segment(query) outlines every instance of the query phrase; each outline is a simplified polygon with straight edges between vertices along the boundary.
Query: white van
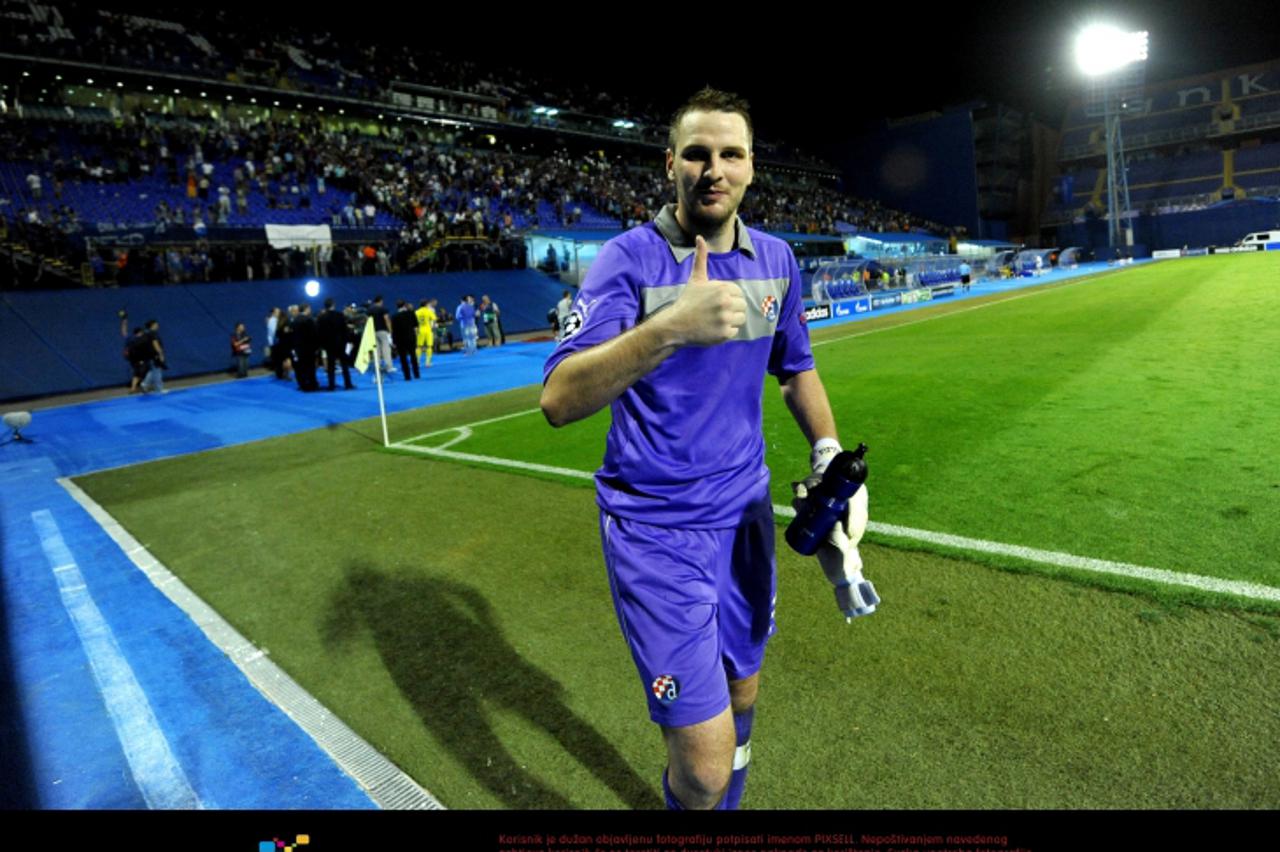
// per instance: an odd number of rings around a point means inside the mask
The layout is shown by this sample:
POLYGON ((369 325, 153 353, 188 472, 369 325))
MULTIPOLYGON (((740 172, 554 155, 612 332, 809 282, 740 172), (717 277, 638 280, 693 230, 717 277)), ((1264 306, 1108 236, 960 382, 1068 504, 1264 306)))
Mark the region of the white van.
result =
POLYGON ((1280 243, 1280 230, 1273 230, 1269 231, 1255 232, 1247 235, 1235 245, 1243 247, 1251 247, 1262 246, 1271 243, 1280 243))

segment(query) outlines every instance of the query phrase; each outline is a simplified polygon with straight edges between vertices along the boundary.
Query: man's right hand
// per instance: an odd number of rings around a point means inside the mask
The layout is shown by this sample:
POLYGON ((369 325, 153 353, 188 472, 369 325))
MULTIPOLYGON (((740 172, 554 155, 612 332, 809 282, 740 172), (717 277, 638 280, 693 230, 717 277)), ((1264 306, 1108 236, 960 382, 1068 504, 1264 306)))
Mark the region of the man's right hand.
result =
POLYGON ((673 336, 678 345, 710 346, 719 344, 735 338, 746 321, 747 304, 741 288, 732 282, 710 280, 707 271, 708 246, 703 237, 697 236, 693 268, 688 284, 671 308, 659 315, 668 323, 673 336))

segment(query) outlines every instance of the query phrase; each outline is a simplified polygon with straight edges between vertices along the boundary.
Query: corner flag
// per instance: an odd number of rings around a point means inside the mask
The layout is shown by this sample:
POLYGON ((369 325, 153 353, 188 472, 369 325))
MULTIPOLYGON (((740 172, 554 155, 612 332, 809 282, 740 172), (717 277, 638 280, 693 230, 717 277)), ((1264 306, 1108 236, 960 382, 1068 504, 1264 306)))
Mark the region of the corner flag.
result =
POLYGON ((373 321, 371 317, 367 319, 358 346, 354 367, 362 374, 367 371, 376 351, 377 344, 373 321))

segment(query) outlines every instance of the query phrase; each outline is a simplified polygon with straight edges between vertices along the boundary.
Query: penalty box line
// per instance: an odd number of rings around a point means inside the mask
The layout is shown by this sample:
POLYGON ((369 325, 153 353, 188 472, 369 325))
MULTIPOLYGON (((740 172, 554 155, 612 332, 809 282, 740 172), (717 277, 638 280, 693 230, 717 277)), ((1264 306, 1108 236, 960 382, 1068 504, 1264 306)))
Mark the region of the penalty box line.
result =
MULTIPOLYGON (((1143 580, 1163 585, 1186 587, 1202 591, 1233 595, 1253 600, 1280 602, 1280 588, 1241 581, 1229 580, 1071 554, 960 536, 872 521, 867 528, 872 532, 894 538, 927 543, 970 552, 1013 557, 1033 563, 1143 580)), ((478 463, 504 468, 589 480, 595 477, 591 472, 491 456, 460 452, 443 447, 433 448, 393 443, 393 448, 449 460, 478 463)), ((773 504, 774 514, 781 517, 795 517, 792 507, 773 504)), ((458 427, 435 434, 459 430, 466 427, 458 427)))

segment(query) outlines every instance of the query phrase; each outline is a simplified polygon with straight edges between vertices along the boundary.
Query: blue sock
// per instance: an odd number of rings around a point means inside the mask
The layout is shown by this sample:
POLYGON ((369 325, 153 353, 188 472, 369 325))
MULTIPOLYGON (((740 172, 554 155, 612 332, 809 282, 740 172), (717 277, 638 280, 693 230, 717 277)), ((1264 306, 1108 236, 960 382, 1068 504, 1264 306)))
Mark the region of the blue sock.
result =
POLYGON ((750 761, 750 737, 755 707, 750 707, 743 713, 733 715, 736 734, 736 749, 734 755, 734 766, 728 788, 721 805, 722 809, 733 810, 738 809, 745 787, 750 761))
POLYGON ((667 770, 664 768, 662 775, 662 786, 667 810, 678 811, 685 809, 672 792, 668 783, 667 770))

